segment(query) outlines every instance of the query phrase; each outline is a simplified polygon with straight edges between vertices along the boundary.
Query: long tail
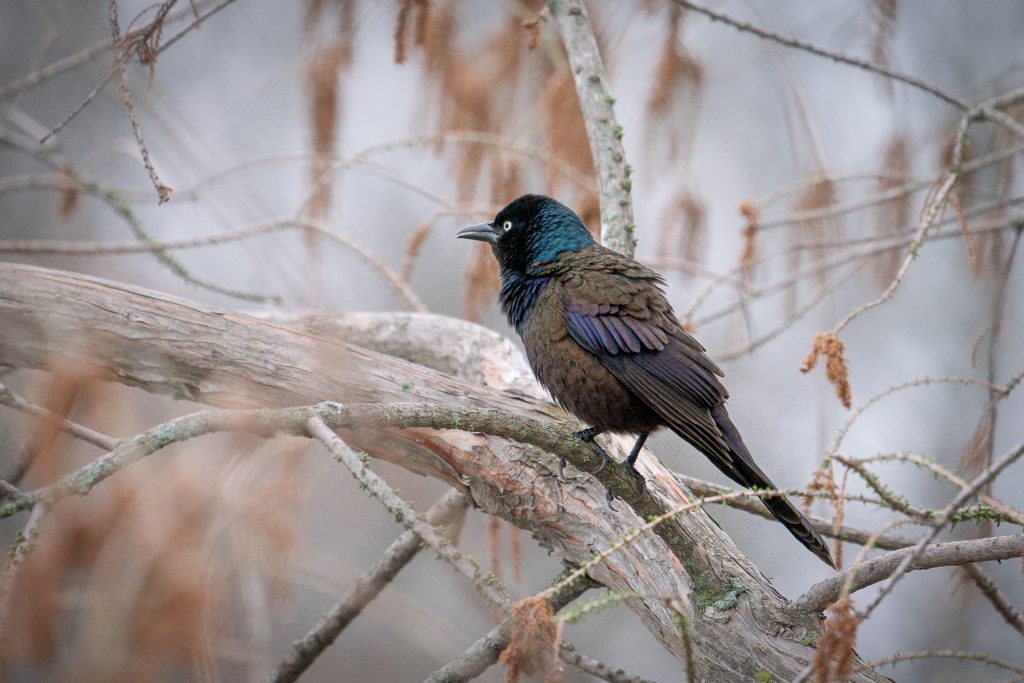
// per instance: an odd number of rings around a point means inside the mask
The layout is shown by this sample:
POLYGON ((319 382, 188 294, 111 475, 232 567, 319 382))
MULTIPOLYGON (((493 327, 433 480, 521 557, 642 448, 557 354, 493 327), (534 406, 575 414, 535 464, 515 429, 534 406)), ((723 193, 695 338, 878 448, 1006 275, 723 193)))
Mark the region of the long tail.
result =
MULTIPOLYGON (((724 405, 720 405, 711 410, 711 415, 735 457, 731 468, 727 467, 717 459, 711 459, 724 473, 739 484, 748 488, 773 489, 777 488, 762 470, 757 466, 738 431, 726 412, 724 405)), ((762 499, 767 508, 777 520, 785 526, 796 539, 823 561, 831 567, 835 567, 834 561, 824 539, 813 527, 808 519, 783 496, 762 499)))

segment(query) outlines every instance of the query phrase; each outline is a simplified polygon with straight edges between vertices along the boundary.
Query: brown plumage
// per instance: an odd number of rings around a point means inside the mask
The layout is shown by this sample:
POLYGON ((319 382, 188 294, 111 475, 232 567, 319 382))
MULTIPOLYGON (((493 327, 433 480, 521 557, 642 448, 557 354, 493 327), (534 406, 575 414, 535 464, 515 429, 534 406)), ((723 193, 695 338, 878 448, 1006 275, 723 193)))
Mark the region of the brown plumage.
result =
MULTIPOLYGON (((663 292, 661 276, 629 258, 595 243, 576 214, 551 198, 526 194, 505 207, 492 222, 465 229, 458 236, 490 242, 502 271, 501 303, 509 321, 521 335, 530 363, 539 381, 561 405, 591 426, 578 435, 588 441, 601 432, 631 433, 639 436, 626 462, 631 469, 649 433, 665 426, 686 440, 736 483, 749 488, 772 489, 776 488, 755 462, 724 407, 728 393, 719 379, 724 375, 693 337, 683 330, 663 292)), ((765 506, 804 545, 831 566, 833 562, 825 542, 808 521, 785 497, 764 498, 765 506)))

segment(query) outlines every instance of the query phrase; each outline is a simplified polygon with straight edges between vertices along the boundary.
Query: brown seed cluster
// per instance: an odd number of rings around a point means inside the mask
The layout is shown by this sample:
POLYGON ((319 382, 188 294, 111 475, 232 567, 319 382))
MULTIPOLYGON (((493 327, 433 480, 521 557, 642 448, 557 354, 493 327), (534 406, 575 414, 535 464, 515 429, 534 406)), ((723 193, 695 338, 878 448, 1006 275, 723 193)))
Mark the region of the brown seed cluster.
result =
POLYGON ((544 599, 534 596, 519 601, 513 606, 511 616, 513 623, 509 644, 500 656, 500 661, 506 668, 505 683, 517 683, 521 678, 531 676, 543 672, 549 672, 558 646, 558 632, 551 605, 544 599))
POLYGON ((807 373, 816 366, 819 356, 825 355, 826 361, 826 376, 835 388, 837 396, 844 407, 850 408, 852 402, 847 363, 844 354, 844 343, 832 333, 823 333, 816 333, 811 350, 804 359, 800 369, 802 373, 807 373))
POLYGON ((845 681, 851 672, 859 620, 852 608, 852 599, 847 596, 830 606, 827 610, 830 614, 824 625, 822 633, 819 637, 813 665, 816 683, 829 683, 833 681, 845 681))

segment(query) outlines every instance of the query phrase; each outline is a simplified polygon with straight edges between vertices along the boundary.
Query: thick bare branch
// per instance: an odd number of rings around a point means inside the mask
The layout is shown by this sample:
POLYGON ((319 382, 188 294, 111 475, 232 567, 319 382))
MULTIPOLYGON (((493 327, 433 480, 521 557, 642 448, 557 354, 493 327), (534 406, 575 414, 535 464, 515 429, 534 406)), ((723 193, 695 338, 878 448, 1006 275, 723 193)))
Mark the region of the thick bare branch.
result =
MULTIPOLYGON (((962 565, 977 562, 1003 560, 1019 556, 1024 549, 1024 534, 934 544, 923 551, 908 567, 908 571, 927 569, 944 566, 962 565)), ((840 573, 813 586, 794 602, 794 607, 814 611, 823 609, 839 597, 843 586, 852 574, 854 575, 851 586, 854 591, 879 582, 893 575, 902 562, 914 551, 912 547, 891 552, 840 573)))
MULTIPOLYGON (((151 391, 220 406, 249 408, 304 405, 331 398, 380 408, 415 401, 444 406, 434 417, 492 411, 503 430, 517 429, 532 420, 555 442, 574 427, 559 410, 520 391, 491 389, 531 375, 523 360, 504 366, 488 362, 480 366, 491 387, 468 382, 330 337, 297 332, 266 322, 122 284, 22 265, 0 264, 0 364, 16 367, 45 367, 57 361, 78 363, 101 377, 151 391)), ((672 653, 680 648, 678 625, 663 597, 673 596, 690 611, 699 674, 715 681, 749 677, 749 648, 758 647, 760 666, 782 680, 801 670, 813 651, 800 637, 821 627, 817 615, 796 613, 702 510, 696 510, 643 534, 590 569, 591 577, 614 591, 641 595, 625 604, 672 653), (736 600, 714 604, 731 592, 736 600)), ((477 506, 531 532, 540 543, 577 565, 650 518, 687 503, 689 495, 649 453, 638 460, 651 492, 632 509, 612 511, 604 503, 604 484, 630 499, 636 493, 631 475, 611 466, 597 478, 581 474, 559 482, 555 459, 536 448, 516 446, 499 437, 463 432, 375 427, 344 430, 345 441, 415 471, 468 489, 477 506)), ((450 321, 446 341, 479 350, 494 335, 466 322, 450 321)), ((596 456, 572 438, 563 444, 581 468, 596 466, 596 456)), ((620 456, 629 444, 615 438, 603 442, 609 452, 620 456)), ((396 314, 415 333, 413 317, 396 314)), ((444 425, 474 429, 471 422, 449 423, 444 425)), ((477 362, 477 355, 467 354, 465 364, 477 362)), ((423 345, 437 344, 432 336, 423 345)))

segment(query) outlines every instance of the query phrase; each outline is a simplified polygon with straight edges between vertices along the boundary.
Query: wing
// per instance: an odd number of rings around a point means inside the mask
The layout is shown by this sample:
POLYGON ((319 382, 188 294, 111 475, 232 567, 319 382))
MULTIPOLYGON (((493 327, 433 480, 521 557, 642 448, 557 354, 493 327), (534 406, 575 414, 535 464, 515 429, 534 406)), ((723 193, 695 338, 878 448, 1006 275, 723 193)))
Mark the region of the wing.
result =
POLYGON ((563 278, 564 320, 568 333, 577 344, 595 355, 612 374, 665 421, 667 425, 705 454, 721 469, 735 479, 734 454, 711 414, 711 409, 721 404, 729 395, 718 379, 723 373, 706 355, 702 346, 681 327, 660 287, 661 278, 651 271, 616 254, 603 260, 587 258, 587 268, 572 267, 563 278))
MULTIPOLYGON (((755 462, 723 405, 728 395, 718 378, 724 373, 705 355, 703 347, 681 327, 659 286, 662 281, 654 272, 601 247, 598 260, 591 257, 562 273, 565 326, 574 342, 595 355, 618 380, 662 418, 671 429, 703 453, 721 471, 743 487, 777 488, 755 462)), ((828 547, 811 523, 784 497, 764 499, 765 506, 803 544, 829 565, 834 566, 828 547)))

